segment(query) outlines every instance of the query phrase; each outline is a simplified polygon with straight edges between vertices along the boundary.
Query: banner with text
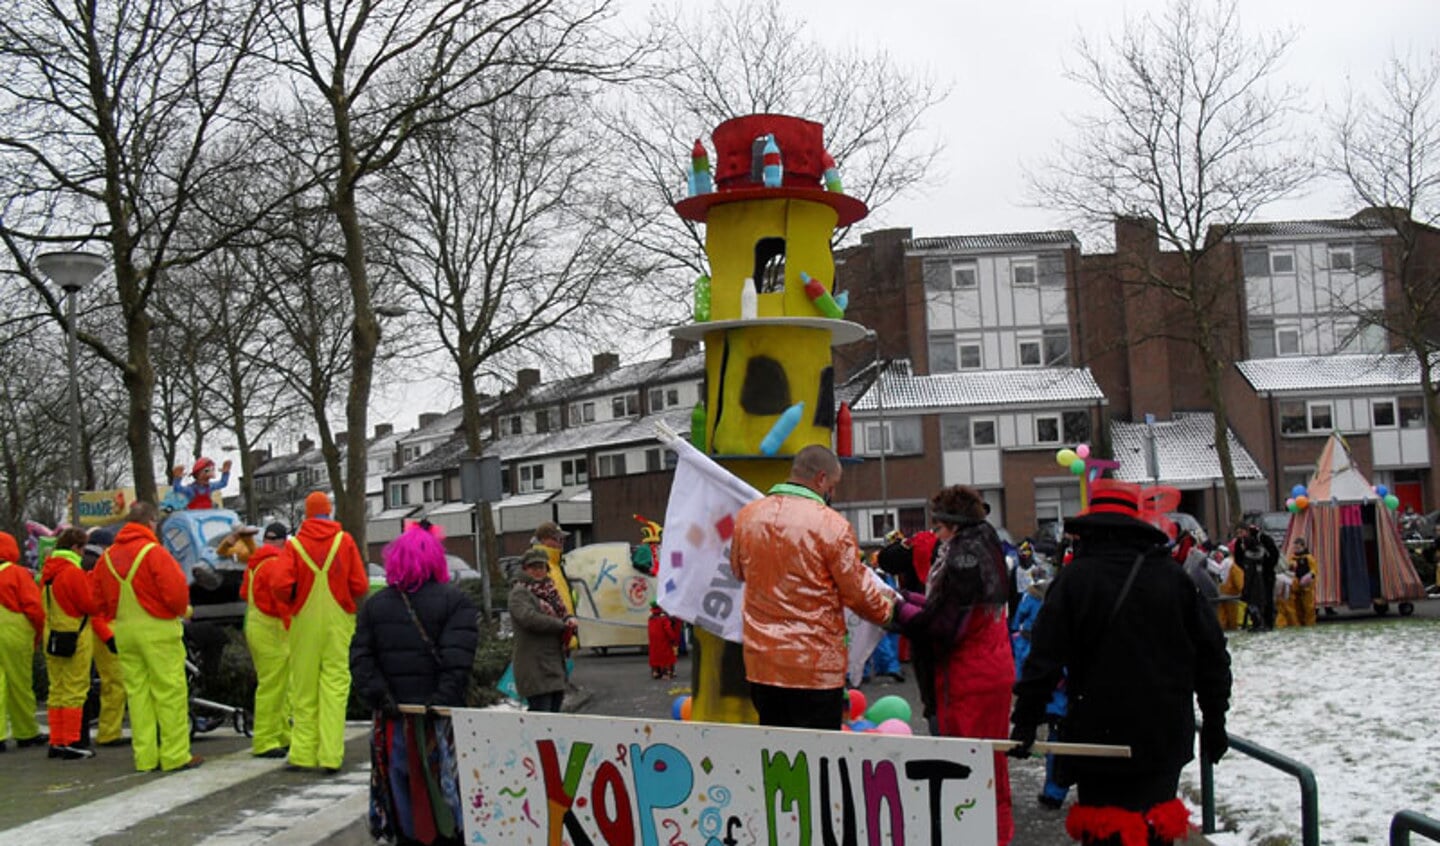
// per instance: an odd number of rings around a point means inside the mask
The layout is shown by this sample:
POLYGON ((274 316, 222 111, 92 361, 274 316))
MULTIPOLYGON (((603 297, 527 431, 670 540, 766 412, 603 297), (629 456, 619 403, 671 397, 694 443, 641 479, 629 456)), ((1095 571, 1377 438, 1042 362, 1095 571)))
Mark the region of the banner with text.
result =
POLYGON ((730 545, 736 513, 746 504, 762 496, 760 492, 681 439, 667 444, 678 456, 667 509, 657 572, 657 603, 667 612, 731 642, 741 642, 743 584, 734 577, 730 567, 730 545))
POLYGON ((900 846, 907 844, 994 844, 996 832, 992 748, 983 741, 770 728, 722 724, 456 709, 453 718, 467 843, 561 846, 655 846, 686 843, 690 846, 769 846, 834 843, 900 846))
POLYGON ((133 486, 118 489, 95 491, 82 491, 79 495, 79 524, 88 528, 108 525, 122 521, 126 518, 130 505, 136 501, 133 486))

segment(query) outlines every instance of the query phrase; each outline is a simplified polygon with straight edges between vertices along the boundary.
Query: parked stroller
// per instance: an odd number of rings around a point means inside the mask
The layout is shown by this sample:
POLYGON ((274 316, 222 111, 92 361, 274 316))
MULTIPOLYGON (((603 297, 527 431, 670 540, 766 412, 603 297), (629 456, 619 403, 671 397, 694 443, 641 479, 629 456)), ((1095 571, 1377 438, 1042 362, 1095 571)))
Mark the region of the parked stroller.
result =
POLYGON ((229 724, 238 733, 248 737, 252 734, 253 718, 247 709, 218 702, 204 698, 197 693, 202 689, 201 654, 202 646, 195 630, 187 626, 185 641, 186 651, 186 675, 189 694, 189 710, 192 738, 197 735, 210 732, 229 724))

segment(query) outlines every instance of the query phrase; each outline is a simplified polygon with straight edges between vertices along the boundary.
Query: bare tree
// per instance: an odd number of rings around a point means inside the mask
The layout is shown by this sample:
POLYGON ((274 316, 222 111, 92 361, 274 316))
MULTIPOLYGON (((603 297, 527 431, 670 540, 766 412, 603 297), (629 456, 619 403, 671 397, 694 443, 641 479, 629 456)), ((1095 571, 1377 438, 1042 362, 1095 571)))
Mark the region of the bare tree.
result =
POLYGON ((280 60, 302 93, 319 97, 313 109, 305 102, 297 112, 308 124, 305 131, 316 146, 306 151, 324 179, 343 242, 343 265, 350 288, 350 367, 345 409, 348 429, 353 435, 343 477, 333 477, 340 519, 364 548, 366 452, 364 441, 380 331, 374 308, 363 219, 367 181, 394 166, 416 135, 503 100, 532 80, 548 75, 606 77, 623 70, 625 58, 616 58, 599 26, 608 15, 608 0, 459 0, 441 5, 415 4, 390 5, 367 0, 356 3, 329 0, 319 3, 273 2, 275 32, 284 45, 280 60))
POLYGON ((1297 105, 1298 91, 1283 86, 1271 89, 1271 79, 1292 40, 1288 33, 1247 34, 1241 25, 1235 0, 1174 0, 1162 14, 1128 21, 1120 33, 1097 42, 1082 36, 1068 78, 1082 86, 1099 103, 1094 111, 1073 119, 1074 137, 1063 144, 1057 156, 1030 176, 1037 203, 1068 214, 1091 231, 1112 225, 1118 217, 1153 218, 1162 247, 1175 251, 1180 272, 1169 272, 1164 263, 1150 260, 1115 268, 1129 296, 1150 298, 1168 316, 1127 341, 1132 344, 1163 338, 1189 344, 1201 366, 1230 518, 1242 513, 1230 447, 1222 378, 1237 356, 1239 277, 1221 270, 1219 256, 1229 234, 1267 204, 1296 192, 1312 171, 1308 158, 1289 143, 1289 120, 1297 105))
POLYGON ((1378 76, 1379 88, 1376 97, 1352 92, 1342 113, 1332 121, 1333 149, 1326 160, 1330 171, 1344 181, 1366 220, 1393 233, 1393 249, 1379 267, 1387 308, 1363 312, 1361 319, 1384 328, 1396 344, 1417 358, 1431 432, 1440 437, 1440 393, 1436 386, 1436 352, 1440 350, 1440 51, 1420 57, 1391 56, 1378 76))
POLYGON ((196 212, 194 188, 228 169, 229 161, 207 155, 215 138, 235 130, 237 118, 249 113, 246 67, 258 32, 258 11, 252 4, 217 2, 179 5, 150 0, 134 3, 83 2, 67 6, 36 0, 8 0, 0 8, 0 94, 7 103, 7 119, 0 131, 0 189, 6 208, 0 238, 57 323, 62 321, 61 299, 30 266, 33 254, 53 245, 104 244, 112 261, 115 319, 125 330, 119 345, 96 333, 82 333, 81 340, 121 374, 128 394, 127 437, 137 497, 154 502, 157 496, 150 423, 155 376, 151 350, 151 298, 166 272, 212 250, 216 244, 189 242, 187 225, 196 212))
MULTIPOLYGON (((628 88, 616 108, 615 131, 620 135, 611 183, 629 218, 648 225, 643 241, 655 264, 636 283, 658 280, 663 295, 649 300, 684 303, 693 277, 708 270, 700 224, 681 219, 670 209, 684 194, 690 151, 696 139, 708 139, 713 128, 727 119, 754 113, 788 113, 824 124, 828 151, 843 170, 846 193, 863 200, 873 213, 922 183, 942 148, 924 135, 924 119, 948 94, 948 89, 926 76, 902 69, 887 51, 830 47, 808 33, 813 23, 784 14, 780 4, 741 0, 711 4, 701 16, 676 4, 656 11, 650 21, 652 40, 659 46, 646 79, 628 88)), ((845 239, 849 228, 836 233, 836 244, 845 239)))

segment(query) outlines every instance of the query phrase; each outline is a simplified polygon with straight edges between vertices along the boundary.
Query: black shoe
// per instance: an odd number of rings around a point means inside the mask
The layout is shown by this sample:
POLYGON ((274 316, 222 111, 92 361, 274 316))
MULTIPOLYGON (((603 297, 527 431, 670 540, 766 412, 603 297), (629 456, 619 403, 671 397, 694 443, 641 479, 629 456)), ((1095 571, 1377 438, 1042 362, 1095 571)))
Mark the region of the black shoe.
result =
POLYGON ((257 754, 253 757, 269 759, 278 759, 288 757, 288 747, 279 747, 267 750, 257 754))
POLYGON ((341 768, 337 767, 322 767, 323 771, 328 775, 335 775, 341 772, 341 768))
POLYGON ((92 750, 73 746, 51 746, 48 751, 48 757, 53 759, 74 760, 86 759, 95 757, 96 753, 92 750))
POLYGON ((906 677, 903 672, 896 671, 898 672, 889 673, 888 676, 898 683, 902 683, 906 681, 906 677))
POLYGON ((42 732, 30 738, 24 739, 17 739, 16 744, 18 748, 45 746, 49 745, 49 734, 42 732))
POLYGON ((1042 793, 1037 798, 1038 804, 1045 808, 1053 810, 1057 810, 1061 809, 1064 803, 1064 799, 1055 799, 1046 794, 1042 793))
POLYGON ((131 739, 127 737, 122 737, 117 739, 98 743, 99 747, 109 748, 131 746, 131 739))

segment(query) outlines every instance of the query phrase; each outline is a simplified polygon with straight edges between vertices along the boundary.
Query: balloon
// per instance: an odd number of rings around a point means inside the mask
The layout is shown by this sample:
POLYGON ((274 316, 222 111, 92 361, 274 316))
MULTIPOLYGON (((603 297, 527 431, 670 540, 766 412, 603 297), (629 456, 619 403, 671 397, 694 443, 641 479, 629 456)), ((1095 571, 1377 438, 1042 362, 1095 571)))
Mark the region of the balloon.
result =
POLYGON ((884 721, 877 726, 877 732, 881 734, 890 735, 912 735, 913 733, 908 723, 900 720, 892 718, 884 721))
POLYGON ((1383 499, 1389 494, 1389 490, 1384 484, 1375 486, 1375 491, 1378 496, 1383 499))
POLYGON ((912 711, 910 704, 904 699, 895 695, 887 695, 875 701, 865 713, 865 719, 877 725, 892 718, 907 722, 911 719, 912 711))
POLYGON ((672 719, 679 720, 684 719, 682 710, 687 704, 690 697, 683 695, 675 698, 672 703, 671 713, 672 719))
POLYGON ((1067 448, 1063 448, 1056 453, 1056 459, 1057 463, 1064 467, 1070 467, 1076 462, 1079 457, 1074 450, 1067 448))
POLYGON ((681 706, 680 713, 680 717, 682 721, 690 721, 692 716, 693 701, 691 696, 686 696, 681 706))
POLYGON ((842 723, 841 730, 843 732, 852 733, 853 731, 849 724, 842 723))
POLYGON ((858 719, 850 722, 850 727, 853 732, 862 733, 875 729, 876 727, 875 723, 865 719, 858 719))
POLYGON ((1302 511, 1308 508, 1310 502, 1307 496, 1302 495, 1296 498, 1295 502, 1297 509, 1302 511))
POLYGON ((1289 512, 1293 514, 1298 512, 1299 508, 1297 503, 1295 499, 1291 499, 1287 501, 1286 507, 1289 512))
POLYGON ((1081 476, 1085 473, 1085 463, 1077 457, 1069 466, 1069 469, 1072 475, 1081 476))
POLYGON ((1296 484, 1291 491, 1292 497, 1298 497, 1306 494, 1306 487, 1301 484, 1296 484))
POLYGON ((1387 494, 1384 498, 1384 502, 1387 508, 1393 511, 1397 509, 1400 503, 1399 497, 1394 494, 1387 494))
POLYGON ((865 696, 860 690, 851 688, 848 692, 848 716, 850 720, 857 720, 863 716, 867 707, 867 701, 865 696))
POLYGON ((1077 456, 1081 459, 1085 459, 1089 457, 1091 452, 1089 444, 1080 444, 1074 450, 1077 456))

